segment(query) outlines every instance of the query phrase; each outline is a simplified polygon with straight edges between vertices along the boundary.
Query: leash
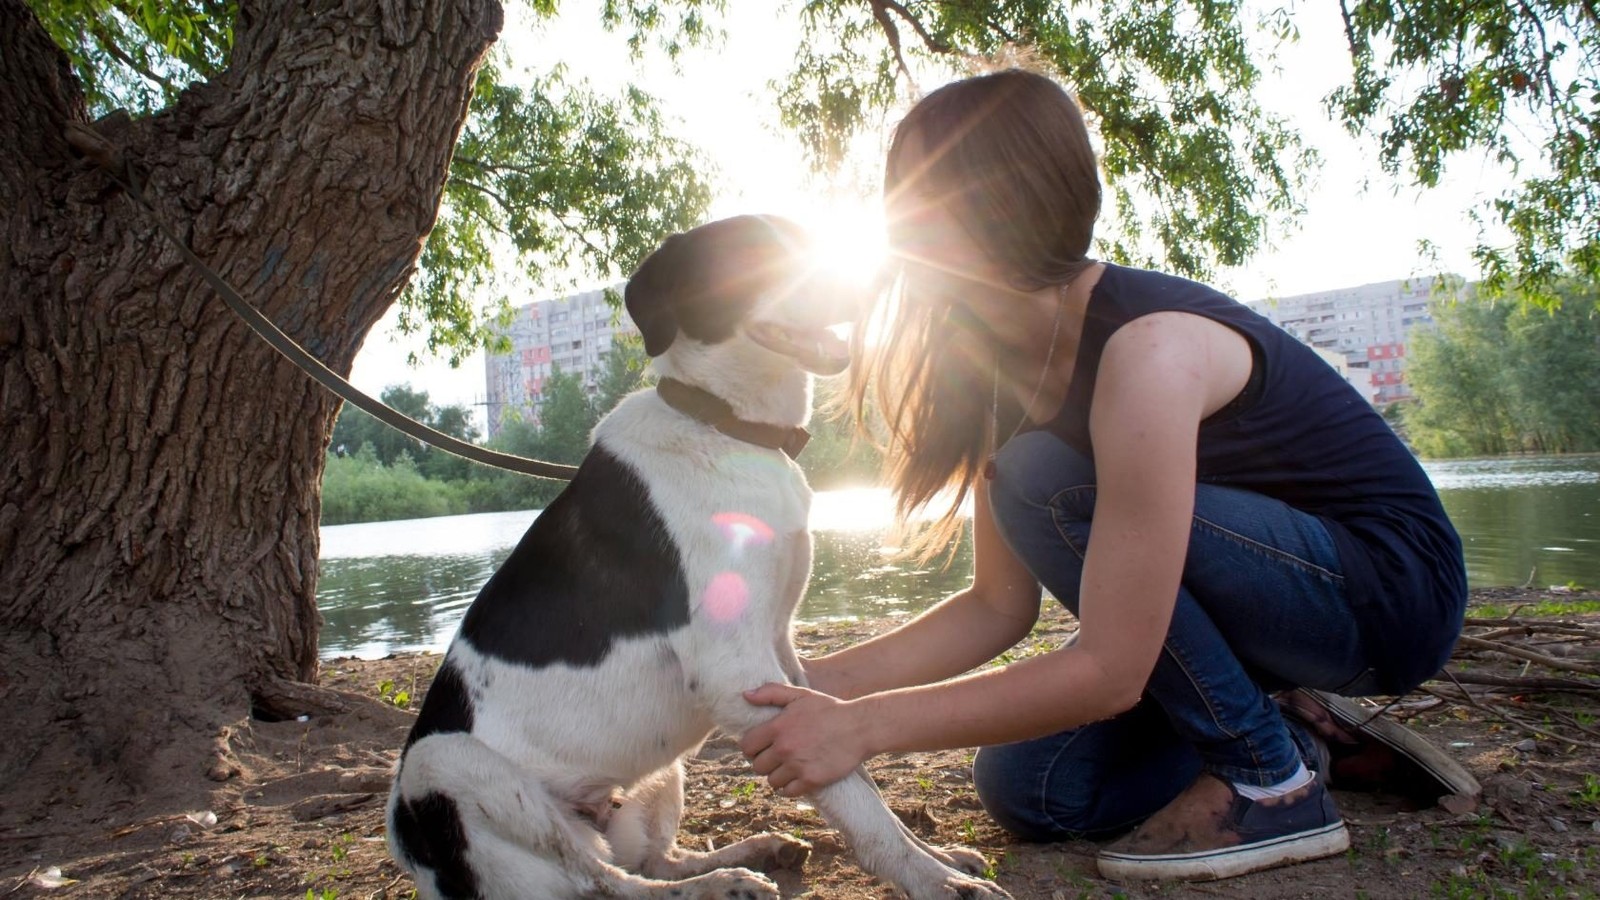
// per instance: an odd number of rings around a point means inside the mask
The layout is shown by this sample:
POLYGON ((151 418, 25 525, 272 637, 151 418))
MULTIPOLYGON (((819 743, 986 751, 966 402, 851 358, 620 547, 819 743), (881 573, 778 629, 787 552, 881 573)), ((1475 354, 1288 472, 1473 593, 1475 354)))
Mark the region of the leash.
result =
POLYGON ((76 122, 67 124, 66 140, 122 186, 132 200, 149 212, 151 220, 189 266, 196 271, 254 333, 325 388, 393 428, 413 438, 466 459, 492 467, 541 478, 570 481, 577 472, 577 467, 504 453, 464 441, 413 420, 363 392, 312 355, 243 298, 230 284, 211 268, 168 227, 143 192, 143 183, 135 166, 93 129, 76 122))

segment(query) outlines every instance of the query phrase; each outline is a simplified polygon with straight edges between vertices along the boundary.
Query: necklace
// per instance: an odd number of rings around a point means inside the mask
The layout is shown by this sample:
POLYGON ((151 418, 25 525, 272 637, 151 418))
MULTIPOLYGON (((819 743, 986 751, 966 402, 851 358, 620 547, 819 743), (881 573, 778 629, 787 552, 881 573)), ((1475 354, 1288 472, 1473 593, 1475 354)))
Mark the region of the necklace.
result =
POLYGON ((1003 441, 998 440, 999 426, 998 412, 1000 387, 1000 357, 997 351, 995 359, 991 416, 991 451, 983 469, 985 480, 992 480, 995 472, 995 457, 1001 447, 1019 433, 1024 423, 1029 420, 1029 414, 1039 398, 1049 375, 1058 340, 1067 290, 1070 285, 1070 281, 1058 287, 1052 334, 1047 349, 1046 357, 1037 382, 1028 402, 1023 408, 1016 425, 1010 435, 1003 441))

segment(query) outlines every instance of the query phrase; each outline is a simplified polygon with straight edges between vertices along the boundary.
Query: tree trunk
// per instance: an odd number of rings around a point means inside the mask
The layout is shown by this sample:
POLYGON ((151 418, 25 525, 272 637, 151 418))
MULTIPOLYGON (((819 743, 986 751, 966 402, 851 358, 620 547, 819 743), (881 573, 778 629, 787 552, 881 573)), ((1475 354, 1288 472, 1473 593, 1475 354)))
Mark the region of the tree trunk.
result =
MULTIPOLYGON (((253 336, 179 259, 142 210, 101 170, 75 157, 62 134, 86 115, 66 60, 20 0, 0 0, 0 356, 0 733, 0 822, 37 817, 49 801, 82 805, 129 795, 181 802, 206 770, 212 736, 255 706, 285 712, 314 707, 318 627, 315 599, 320 478, 336 400, 253 336)), ((96 128, 144 172, 158 213, 249 300, 335 370, 347 371, 365 336, 403 288, 435 217, 452 146, 464 120, 478 64, 499 31, 502 11, 494 0, 242 2, 230 66, 213 81, 192 86, 173 107, 146 119, 98 122, 96 128)))

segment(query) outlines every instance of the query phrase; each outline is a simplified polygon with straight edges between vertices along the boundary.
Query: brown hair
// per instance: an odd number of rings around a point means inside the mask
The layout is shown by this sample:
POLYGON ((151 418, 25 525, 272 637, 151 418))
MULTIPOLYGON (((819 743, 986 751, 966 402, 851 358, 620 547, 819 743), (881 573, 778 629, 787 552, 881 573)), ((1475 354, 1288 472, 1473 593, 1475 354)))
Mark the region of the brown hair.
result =
MULTIPOLYGON (((911 546, 925 558, 948 544, 961 528, 959 508, 989 452, 997 348, 978 321, 953 296, 958 285, 907 253, 908 237, 897 230, 894 213, 896 201, 913 196, 941 203, 1012 288, 1023 292, 1066 283, 1093 263, 1087 256, 1102 199, 1096 161, 1079 106, 1059 84, 1045 76, 1015 68, 952 82, 923 97, 897 126, 886 161, 884 195, 889 214, 889 241, 899 275, 874 309, 869 326, 855 331, 851 398, 859 420, 868 405, 869 384, 885 427, 885 468, 903 522, 949 487, 954 489, 950 507, 911 546), (864 336, 871 331, 878 342, 869 347, 864 336)), ((998 415, 1014 424, 1022 411, 1007 401, 998 415)))

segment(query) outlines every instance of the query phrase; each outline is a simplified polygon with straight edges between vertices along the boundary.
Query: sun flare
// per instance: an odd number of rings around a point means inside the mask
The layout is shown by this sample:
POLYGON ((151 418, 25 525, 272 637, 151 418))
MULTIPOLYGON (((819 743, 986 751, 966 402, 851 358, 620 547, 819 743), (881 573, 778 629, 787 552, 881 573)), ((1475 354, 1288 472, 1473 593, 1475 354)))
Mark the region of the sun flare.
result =
POLYGON ((851 203, 840 203, 819 208, 800 219, 812 233, 815 243, 814 254, 818 267, 847 282, 867 285, 879 276, 887 259, 887 243, 881 207, 874 201, 858 201, 851 203))

